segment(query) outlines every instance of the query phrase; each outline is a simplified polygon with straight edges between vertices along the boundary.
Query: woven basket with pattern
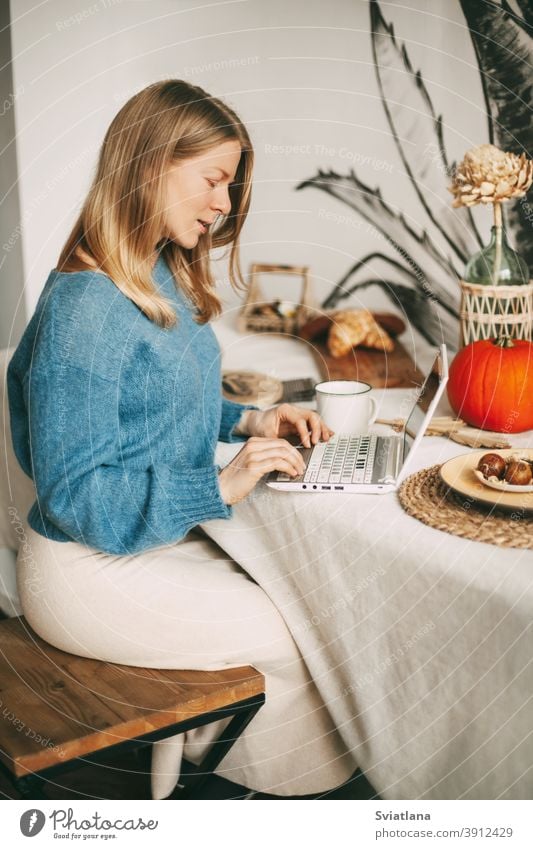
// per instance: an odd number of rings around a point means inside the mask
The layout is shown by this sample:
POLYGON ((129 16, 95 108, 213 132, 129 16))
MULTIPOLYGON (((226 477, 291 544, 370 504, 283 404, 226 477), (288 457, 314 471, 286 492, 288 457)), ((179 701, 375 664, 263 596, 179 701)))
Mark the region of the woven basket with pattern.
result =
POLYGON ((250 271, 250 282, 246 299, 238 318, 238 328, 242 333, 246 331, 294 334, 316 314, 311 301, 311 291, 307 266, 278 265, 264 264, 252 264, 250 271), (258 278, 262 274, 293 275, 301 280, 300 290, 296 292, 291 288, 284 300, 294 305, 294 314, 289 316, 275 314, 272 303, 263 293, 259 285, 258 278))
POLYGON ((497 338, 502 335, 532 341, 533 309, 533 281, 527 285, 493 286, 469 283, 461 279, 461 345, 464 346, 476 340, 497 338))

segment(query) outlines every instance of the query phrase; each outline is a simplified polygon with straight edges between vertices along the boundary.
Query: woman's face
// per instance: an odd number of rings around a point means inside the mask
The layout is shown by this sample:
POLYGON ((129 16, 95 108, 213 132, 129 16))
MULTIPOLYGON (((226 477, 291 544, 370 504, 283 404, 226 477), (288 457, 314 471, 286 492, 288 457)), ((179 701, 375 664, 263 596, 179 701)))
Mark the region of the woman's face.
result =
POLYGON ((233 140, 222 143, 198 156, 171 166, 165 174, 165 235, 184 248, 194 248, 201 236, 208 232, 209 228, 220 214, 227 215, 231 208, 228 187, 234 181, 241 154, 241 148, 238 141, 233 140))

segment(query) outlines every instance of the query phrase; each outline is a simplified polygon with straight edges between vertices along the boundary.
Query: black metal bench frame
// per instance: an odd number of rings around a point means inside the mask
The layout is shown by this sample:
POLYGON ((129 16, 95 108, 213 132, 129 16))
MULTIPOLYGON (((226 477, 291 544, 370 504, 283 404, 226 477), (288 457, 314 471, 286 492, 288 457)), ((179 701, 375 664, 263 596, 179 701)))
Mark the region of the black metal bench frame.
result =
POLYGON ((0 760, 0 768, 24 799, 45 799, 42 790, 48 779, 57 777, 77 765, 102 763, 109 753, 120 754, 145 747, 159 741, 228 717, 233 717, 220 736, 213 744, 199 765, 194 767, 188 774, 186 785, 178 791, 173 791, 171 799, 185 799, 192 798, 206 780, 214 771, 265 702, 264 693, 205 714, 201 714, 189 720, 184 720, 135 738, 107 746, 85 756, 70 759, 59 764, 22 776, 14 776, 11 770, 0 760))

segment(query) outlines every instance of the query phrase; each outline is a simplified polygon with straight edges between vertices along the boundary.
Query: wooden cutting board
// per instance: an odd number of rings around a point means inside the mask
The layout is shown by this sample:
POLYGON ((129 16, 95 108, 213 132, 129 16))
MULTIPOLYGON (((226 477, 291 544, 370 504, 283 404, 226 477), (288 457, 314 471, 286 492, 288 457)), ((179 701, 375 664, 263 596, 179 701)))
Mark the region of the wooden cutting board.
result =
MULTIPOLYGON (((420 385, 425 377, 415 366, 410 356, 398 339, 394 339, 395 345, 393 352, 387 353, 363 347, 354 348, 345 356, 336 358, 331 355, 327 346, 327 339, 330 323, 326 318, 312 321, 300 328, 299 335, 309 346, 314 355, 324 381, 340 379, 357 380, 368 383, 374 388, 400 388, 420 385)), ((379 322, 379 313, 373 315, 379 322)), ((383 322, 385 329, 390 330, 383 322)))

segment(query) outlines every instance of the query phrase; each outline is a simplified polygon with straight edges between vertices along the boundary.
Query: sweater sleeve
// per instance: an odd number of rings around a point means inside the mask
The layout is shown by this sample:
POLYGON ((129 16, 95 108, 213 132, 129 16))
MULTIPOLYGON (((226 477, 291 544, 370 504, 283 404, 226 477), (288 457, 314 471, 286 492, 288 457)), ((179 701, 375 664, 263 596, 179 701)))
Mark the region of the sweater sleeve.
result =
POLYGON ((257 410, 258 407, 251 405, 242 405, 223 398, 222 401, 222 410, 219 436, 219 440, 228 443, 233 443, 241 441, 245 441, 248 437, 244 435, 234 433, 234 429, 245 410, 257 410))
POLYGON ((206 520, 230 517, 231 509, 221 498, 218 481, 218 467, 214 465, 198 468, 177 468, 158 463, 145 468, 135 468, 131 460, 127 466, 121 461, 117 387, 115 383, 79 368, 62 363, 59 369, 33 369, 26 384, 26 401, 29 420, 32 472, 36 487, 39 510, 57 527, 76 541, 105 552, 118 554, 133 553, 180 540, 191 528, 206 520))

